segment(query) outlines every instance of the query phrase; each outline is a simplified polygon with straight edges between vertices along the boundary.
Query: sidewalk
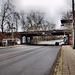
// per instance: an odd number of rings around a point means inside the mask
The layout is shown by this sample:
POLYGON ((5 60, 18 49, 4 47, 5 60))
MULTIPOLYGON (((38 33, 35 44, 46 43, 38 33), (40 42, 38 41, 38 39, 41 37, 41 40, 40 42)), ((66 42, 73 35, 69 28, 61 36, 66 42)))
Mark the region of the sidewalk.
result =
POLYGON ((63 46, 62 49, 63 52, 62 55, 63 53, 62 58, 62 62, 63 60, 62 65, 62 74, 65 75, 75 75, 75 49, 71 49, 73 48, 69 46, 63 46))
POLYGON ((71 46, 62 46, 62 48, 61 55, 59 59, 55 70, 55 74, 53 75, 75 75, 75 50, 74 48, 73 50, 71 46))

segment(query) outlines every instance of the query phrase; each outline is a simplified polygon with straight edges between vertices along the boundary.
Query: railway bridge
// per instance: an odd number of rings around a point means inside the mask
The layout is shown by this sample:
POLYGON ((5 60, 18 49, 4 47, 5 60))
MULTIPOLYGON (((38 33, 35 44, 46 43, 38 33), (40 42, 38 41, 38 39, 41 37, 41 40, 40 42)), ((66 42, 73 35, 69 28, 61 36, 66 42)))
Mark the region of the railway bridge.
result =
POLYGON ((33 37, 36 36, 51 36, 64 35, 64 32, 66 36, 67 34, 68 40, 68 45, 69 43, 69 34, 73 33, 72 32, 71 30, 50 30, 48 31, 34 31, 22 32, 19 33, 21 41, 21 44, 28 44, 33 44, 33 37), (25 40, 25 42, 23 43, 23 37, 25 40))

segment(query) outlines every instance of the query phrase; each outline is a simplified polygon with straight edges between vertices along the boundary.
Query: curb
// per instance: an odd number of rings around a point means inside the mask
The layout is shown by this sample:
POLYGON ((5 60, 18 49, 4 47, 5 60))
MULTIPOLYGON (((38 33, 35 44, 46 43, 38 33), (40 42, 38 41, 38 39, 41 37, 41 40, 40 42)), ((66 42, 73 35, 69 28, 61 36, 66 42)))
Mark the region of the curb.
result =
POLYGON ((55 73, 55 69, 57 65, 59 59, 61 55, 61 52, 62 48, 61 50, 62 46, 61 46, 56 58, 55 62, 54 63, 50 72, 50 75, 57 75, 55 73))
POLYGON ((15 46, 10 46, 0 47, 0 49, 12 48, 15 47, 20 46, 22 45, 13 45, 15 46))

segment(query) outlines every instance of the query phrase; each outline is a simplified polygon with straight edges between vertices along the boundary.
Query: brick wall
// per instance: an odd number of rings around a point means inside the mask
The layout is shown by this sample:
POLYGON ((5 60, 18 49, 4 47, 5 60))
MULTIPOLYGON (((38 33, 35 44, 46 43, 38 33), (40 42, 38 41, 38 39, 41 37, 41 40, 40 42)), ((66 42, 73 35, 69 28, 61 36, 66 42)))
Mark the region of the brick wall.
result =
POLYGON ((70 45, 73 45, 73 40, 72 36, 69 36, 69 39, 70 45))

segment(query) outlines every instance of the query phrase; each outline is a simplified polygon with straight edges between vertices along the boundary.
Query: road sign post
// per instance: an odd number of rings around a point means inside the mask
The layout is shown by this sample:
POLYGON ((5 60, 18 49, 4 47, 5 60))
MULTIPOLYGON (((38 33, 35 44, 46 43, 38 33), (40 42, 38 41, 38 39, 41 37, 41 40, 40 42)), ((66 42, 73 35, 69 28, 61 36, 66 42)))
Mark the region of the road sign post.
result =
POLYGON ((75 49, 75 22, 73 25, 73 49, 75 49))
POLYGON ((72 6, 73 18, 73 49, 75 49, 75 0, 72 0, 72 6))

